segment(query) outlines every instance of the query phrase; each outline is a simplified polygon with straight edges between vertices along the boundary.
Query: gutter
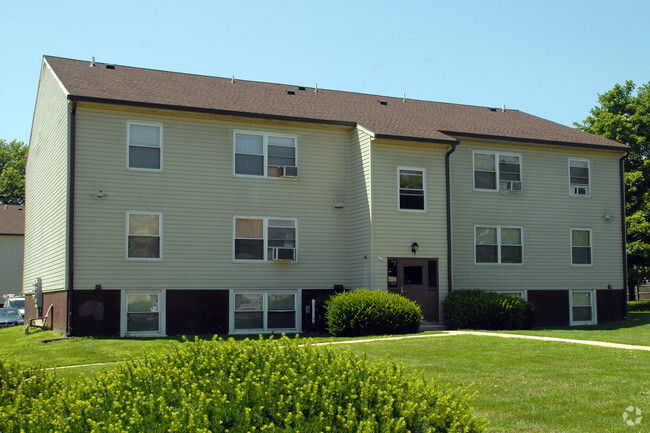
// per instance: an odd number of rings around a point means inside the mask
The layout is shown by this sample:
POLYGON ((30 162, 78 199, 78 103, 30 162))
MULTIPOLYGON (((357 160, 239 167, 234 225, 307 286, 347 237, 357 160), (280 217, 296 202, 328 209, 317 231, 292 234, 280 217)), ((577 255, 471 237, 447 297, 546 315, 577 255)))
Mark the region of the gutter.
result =
POLYGON ((68 210, 67 208, 68 232, 68 257, 67 264, 68 268, 67 285, 67 306, 66 329, 66 336, 71 336, 73 328, 72 319, 73 295, 74 273, 74 203, 75 181, 75 159, 76 137, 76 118, 77 100, 72 100, 70 123, 70 132, 68 166, 69 164, 68 177, 68 210))
POLYGON ((504 136, 484 134, 459 132, 444 130, 438 131, 447 135, 467 138, 502 141, 509 142, 524 143, 570 147, 610 150, 626 151, 623 145, 618 146, 614 145, 609 146, 596 144, 560 141, 530 138, 504 136))
POLYGON ((627 261, 626 242, 626 210, 625 206, 626 202, 625 197, 624 161, 627 156, 627 152, 619 159, 620 183, 621 218, 622 253, 623 267, 624 297, 623 295, 623 318, 627 319, 627 300, 629 296, 628 277, 627 261))
POLYGON ((451 143, 451 148, 445 155, 445 166, 446 188, 446 208, 447 230, 447 262, 448 284, 448 291, 450 294, 453 290, 452 261, 452 243, 451 236, 452 238, 451 215, 451 202, 450 179, 450 156, 456 149, 457 143, 451 143))

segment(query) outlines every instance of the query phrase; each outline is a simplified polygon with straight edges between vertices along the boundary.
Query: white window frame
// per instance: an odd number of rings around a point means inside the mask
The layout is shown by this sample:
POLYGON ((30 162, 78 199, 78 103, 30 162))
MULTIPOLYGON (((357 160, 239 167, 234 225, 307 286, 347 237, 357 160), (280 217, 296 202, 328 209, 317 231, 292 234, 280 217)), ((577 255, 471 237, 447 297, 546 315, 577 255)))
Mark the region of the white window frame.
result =
MULTIPOLYGON (((591 164, 590 159, 580 158, 568 158, 568 178, 569 192, 569 196, 574 197, 591 197, 592 186, 591 179, 591 164), (587 194, 576 194, 574 190, 574 184, 571 183, 571 161, 583 162, 587 162, 588 178, 588 183, 586 187, 587 189, 587 194)), ((576 185, 577 186, 583 186, 581 185, 576 185)))
POLYGON ((594 253, 593 255, 594 248, 593 233, 591 228, 570 228, 569 240, 570 242, 570 260, 571 266, 576 267, 594 267, 594 253), (589 234, 590 261, 591 262, 587 264, 573 263, 573 237, 572 235, 574 231, 587 231, 589 234))
POLYGON ((166 336, 166 291, 163 289, 123 289, 121 292, 121 306, 120 329, 120 337, 162 337, 166 336), (158 295, 159 321, 159 328, 158 332, 141 331, 139 332, 128 332, 127 328, 128 320, 128 294, 154 294, 158 295))
MULTIPOLYGON (((163 135, 164 131, 163 124, 159 123, 139 121, 127 121, 126 154, 126 167, 128 171, 151 172, 163 172, 164 150, 164 139, 163 135), (160 168, 156 169, 133 167, 130 166, 130 149, 131 145, 130 141, 131 129, 131 125, 135 125, 153 127, 159 127, 159 144, 158 148, 160 149, 160 168)), ((134 147, 152 147, 150 146, 142 146, 134 145, 134 147)))
POLYGON ((254 263, 277 262, 268 257, 269 242, 268 231, 269 226, 268 221, 271 220, 289 220, 294 222, 295 234, 295 260, 291 261, 292 260, 281 261, 279 262, 298 263, 298 247, 299 243, 298 236, 298 219, 294 217, 271 217, 249 216, 244 216, 238 215, 233 217, 232 241, 232 256, 233 262, 240 263, 254 263), (236 259, 236 221, 239 219, 244 219, 263 220, 263 246, 264 258, 260 260, 236 259))
POLYGON ((529 292, 525 289, 521 289, 523 290, 498 290, 495 292, 502 294, 518 294, 520 295, 520 299, 527 301, 527 292, 529 292))
POLYGON ((500 176, 500 167, 499 160, 500 156, 517 157, 519 161, 520 172, 519 175, 519 182, 521 182, 523 192, 523 159, 521 154, 516 153, 500 152, 492 151, 472 150, 472 186, 474 191, 483 192, 497 192, 501 191, 500 186, 501 181, 500 176), (475 155, 477 154, 493 155, 495 159, 495 172, 496 180, 494 189, 484 188, 476 188, 476 178, 475 155))
POLYGON ((229 294, 230 301, 229 314, 229 334, 249 334, 272 333, 298 333, 302 332, 302 310, 301 305, 302 293, 302 289, 230 289, 229 294), (255 329, 235 330, 235 294, 263 294, 263 328, 255 329), (281 295, 294 295, 295 328, 282 329, 278 328, 268 329, 268 296, 276 294, 281 295))
POLYGON ((398 211, 402 212, 413 213, 427 213, 427 199, 426 176, 426 168, 404 167, 397 167, 397 205, 398 211), (401 170, 414 171, 418 171, 422 173, 422 177, 423 185, 422 183, 423 199, 423 209, 402 209, 400 205, 401 191, 401 170))
POLYGON ((155 262, 159 262, 163 261, 163 248, 164 242, 163 229, 164 225, 163 220, 163 215, 161 212, 141 211, 126 211, 126 228, 125 257, 127 261, 138 261, 155 262), (129 257, 129 242, 130 232, 129 228, 130 220, 129 216, 134 214, 145 215, 155 215, 159 217, 159 258, 129 257))
POLYGON ((523 266, 525 263, 525 249, 524 226, 502 225, 497 225, 475 224, 473 227, 473 236, 474 242, 473 246, 474 256, 474 265, 479 266, 523 266), (477 262, 477 244, 476 229, 478 228, 492 228, 497 230, 497 262, 492 263, 490 262, 477 262), (501 263, 501 247, 503 246, 501 242, 501 229, 505 229, 519 229, 521 238, 521 249, 522 259, 521 263, 501 263))
POLYGON ((597 316, 597 301, 596 297, 597 295, 596 290, 592 289, 588 289, 584 290, 569 290, 569 304, 570 322, 570 326, 589 325, 593 325, 598 323, 597 316), (579 292, 590 293, 591 321, 578 321, 574 320, 573 315, 573 292, 579 292))
MULTIPOLYGON (((299 167, 298 158, 298 137, 296 134, 292 134, 269 132, 265 132, 245 130, 233 130, 233 157, 232 162, 233 172, 233 176, 240 177, 249 178, 280 179, 285 179, 287 178, 272 176, 268 176, 268 161, 269 157, 268 148, 269 136, 284 138, 290 138, 294 140, 294 147, 295 153, 294 160, 294 166, 299 167), (242 174, 236 172, 236 158, 237 152, 236 148, 237 142, 237 134, 241 134, 262 136, 263 140, 263 174, 259 175, 251 174, 242 174)), ((296 179, 292 177, 291 179, 296 179)))

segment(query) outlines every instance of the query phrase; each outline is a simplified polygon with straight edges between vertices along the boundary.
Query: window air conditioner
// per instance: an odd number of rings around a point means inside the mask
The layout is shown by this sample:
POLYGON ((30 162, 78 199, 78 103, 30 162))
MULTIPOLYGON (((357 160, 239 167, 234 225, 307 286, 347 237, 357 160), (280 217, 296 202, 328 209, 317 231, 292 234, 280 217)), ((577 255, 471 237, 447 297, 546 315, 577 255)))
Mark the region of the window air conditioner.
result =
POLYGON ((296 178, 298 175, 298 167, 296 166, 283 166, 282 169, 282 177, 285 178, 296 178))
POLYGON ((573 194, 576 195, 588 195, 588 187, 586 186, 572 186, 573 194))
POLYGON ((272 250, 272 261, 295 261, 295 248, 274 247, 272 250))
POLYGON ((501 181, 500 186, 500 190, 503 192, 511 191, 520 192, 522 191, 522 182, 520 181, 501 181))

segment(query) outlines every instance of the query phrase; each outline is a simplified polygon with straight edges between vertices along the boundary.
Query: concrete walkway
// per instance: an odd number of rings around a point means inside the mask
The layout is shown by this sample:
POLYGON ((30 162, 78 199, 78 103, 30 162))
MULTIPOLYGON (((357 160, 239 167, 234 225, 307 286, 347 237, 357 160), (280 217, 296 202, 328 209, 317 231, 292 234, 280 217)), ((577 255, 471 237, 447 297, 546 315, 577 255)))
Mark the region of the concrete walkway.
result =
POLYGON ((451 335, 476 335, 497 337, 504 338, 512 338, 560 342, 614 348, 631 350, 650 351, 650 346, 645 346, 624 344, 598 341, 570 339, 562 338, 528 335, 491 332, 463 331, 445 331, 446 334, 451 335))
POLYGON ((644 346, 605 342, 598 341, 570 339, 529 335, 501 333, 495 332, 463 331, 443 331, 442 333, 436 334, 421 334, 404 336, 386 337, 380 337, 364 339, 340 341, 318 343, 314 344, 315 346, 326 345, 366 343, 376 341, 381 341, 400 340, 418 338, 428 338, 445 337, 461 335, 490 336, 488 337, 510 338, 523 339, 569 343, 631 350, 650 351, 650 346, 644 346))

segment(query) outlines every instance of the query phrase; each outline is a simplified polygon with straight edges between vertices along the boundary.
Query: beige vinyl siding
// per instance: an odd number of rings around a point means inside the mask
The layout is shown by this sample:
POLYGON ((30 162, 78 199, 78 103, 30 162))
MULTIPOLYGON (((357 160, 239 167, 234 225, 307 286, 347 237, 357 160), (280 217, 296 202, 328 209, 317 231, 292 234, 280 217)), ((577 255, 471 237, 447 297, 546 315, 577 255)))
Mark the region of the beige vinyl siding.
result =
POLYGON ((349 288, 353 289, 370 287, 371 263, 370 259, 372 247, 371 240, 372 229, 371 220, 371 193, 372 189, 371 180, 371 136, 360 129, 356 129, 350 149, 350 173, 348 179, 350 191, 350 199, 346 206, 349 210, 348 234, 350 243, 350 249, 351 279, 349 288))
POLYGON ((614 289, 623 289, 622 248, 620 203, 619 164, 620 152, 552 146, 505 144, 463 141, 451 157, 451 165, 453 268, 454 288, 515 289, 606 289, 609 284, 614 289), (508 193, 473 191, 472 154, 474 150, 517 153, 521 155, 523 189, 521 193, 508 193), (474 225, 497 225, 522 226, 524 234, 524 265, 512 265, 474 264, 474 225), (592 191, 591 197, 569 197, 568 158, 590 159, 592 191), (592 232, 593 267, 576 267, 571 265, 570 228, 590 228, 592 232), (612 218, 609 222, 604 219, 605 214, 612 218))
POLYGON ((66 271, 67 249, 66 239, 67 221, 68 165, 68 132, 69 106, 63 90, 52 72, 44 61, 41 72, 29 148, 26 172, 26 194, 25 221, 25 254, 23 284, 26 293, 32 293, 32 280, 41 277, 43 291, 57 291, 66 289, 66 271))
POLYGON ((415 240, 419 245, 416 258, 437 258, 439 262, 439 282, 441 298, 447 293, 447 245, 446 222, 445 157, 448 147, 442 145, 378 140, 373 143, 372 156, 372 191, 373 249, 372 258, 374 265, 372 288, 386 290, 387 286, 387 257, 413 257, 410 246, 415 240), (426 213, 398 211, 398 186, 397 167, 419 168, 426 170, 426 213))
POLYGON ((20 235, 0 235, 0 276, 0 294, 19 294, 23 287, 23 265, 24 243, 24 236, 20 235))
POLYGON ((93 289, 99 283, 104 288, 171 288, 206 289, 285 288, 289 289, 331 288, 336 284, 350 285, 349 266, 350 245, 347 226, 348 209, 334 209, 335 202, 348 203, 349 188, 351 128, 299 125, 293 123, 261 120, 249 121, 230 117, 192 114, 158 110, 121 109, 91 104, 80 104, 77 114, 77 180, 75 194, 75 290, 93 289), (297 180, 244 178, 233 175, 233 130, 296 134, 299 174, 297 180), (233 220, 235 216, 297 218, 298 258, 297 263, 235 263, 233 259, 233 220), (127 121, 155 122, 163 125, 164 172, 160 173, 126 171, 126 127, 127 121), (125 257, 126 211, 160 212, 163 216, 162 250, 163 260, 159 262, 126 261, 125 257), (96 199, 97 190, 105 191, 104 199, 96 199))

